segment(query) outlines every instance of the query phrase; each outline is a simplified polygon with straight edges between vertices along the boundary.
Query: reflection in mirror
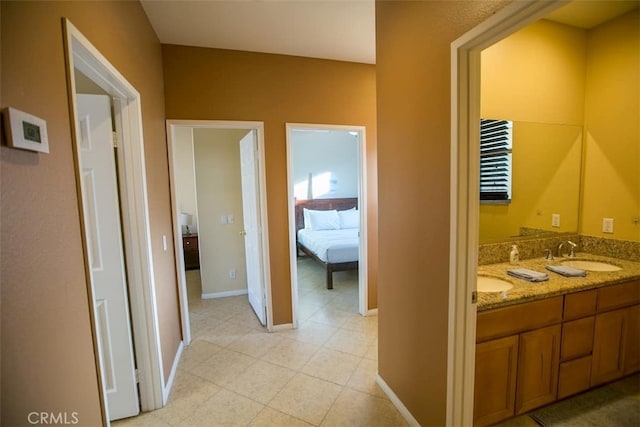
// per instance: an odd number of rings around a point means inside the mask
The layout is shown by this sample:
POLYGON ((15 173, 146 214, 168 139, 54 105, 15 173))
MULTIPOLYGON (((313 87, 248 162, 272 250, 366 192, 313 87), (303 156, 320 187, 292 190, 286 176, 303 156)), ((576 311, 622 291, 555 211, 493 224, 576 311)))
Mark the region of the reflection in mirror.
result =
POLYGON ((485 243, 509 240, 517 237, 564 232, 576 232, 578 228, 580 183, 581 175, 582 127, 566 125, 513 121, 512 174, 512 196, 510 204, 482 203, 480 207, 480 242, 485 243), (552 215, 560 215, 556 226, 552 226, 552 215))

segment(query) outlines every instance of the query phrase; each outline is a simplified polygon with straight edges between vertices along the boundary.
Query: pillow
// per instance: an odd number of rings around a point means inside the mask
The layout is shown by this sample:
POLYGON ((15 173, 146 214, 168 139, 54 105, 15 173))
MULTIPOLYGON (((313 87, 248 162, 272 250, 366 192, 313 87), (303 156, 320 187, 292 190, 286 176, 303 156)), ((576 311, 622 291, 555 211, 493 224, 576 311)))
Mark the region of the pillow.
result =
POLYGON ((305 221, 305 228, 316 231, 321 230, 331 230, 340 229, 340 218, 336 210, 309 210, 305 209, 305 217, 308 216, 309 222, 305 221))
POLYGON ((347 229, 360 228, 360 215, 357 209, 353 208, 353 209, 342 211, 337 211, 340 219, 340 228, 347 229))

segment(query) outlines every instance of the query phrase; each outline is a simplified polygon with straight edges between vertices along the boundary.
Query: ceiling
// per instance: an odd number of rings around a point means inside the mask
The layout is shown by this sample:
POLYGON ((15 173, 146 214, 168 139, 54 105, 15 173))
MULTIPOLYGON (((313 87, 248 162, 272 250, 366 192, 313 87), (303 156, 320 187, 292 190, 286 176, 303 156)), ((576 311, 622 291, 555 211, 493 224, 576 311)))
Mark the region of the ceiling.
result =
POLYGON ((203 1, 175 0, 168 1, 142 0, 142 5, 161 43, 291 55, 375 64, 375 0, 286 0, 207 0, 203 1))
MULTIPOLYGON (((280 54, 375 64, 375 0, 147 0, 140 1, 161 43, 280 54)), ((577 0, 552 12, 545 18, 561 23, 588 29, 640 6, 639 0, 577 0)))

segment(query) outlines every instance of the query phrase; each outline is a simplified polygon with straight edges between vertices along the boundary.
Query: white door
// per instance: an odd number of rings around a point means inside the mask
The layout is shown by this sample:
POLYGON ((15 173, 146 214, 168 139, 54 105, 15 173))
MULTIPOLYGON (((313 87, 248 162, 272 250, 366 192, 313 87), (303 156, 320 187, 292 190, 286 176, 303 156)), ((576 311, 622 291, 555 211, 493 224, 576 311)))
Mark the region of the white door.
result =
POLYGON ((255 131, 251 130, 245 137, 240 140, 241 174, 244 232, 247 277, 248 297, 250 303, 261 323, 265 326, 266 316, 264 290, 262 279, 262 260, 260 255, 261 233, 258 222, 259 214, 259 207, 257 185, 256 160, 257 144, 255 131))
POLYGON ((107 401, 108 418, 112 420, 138 415, 139 411, 138 391, 136 381, 129 311, 120 215, 110 101, 106 95, 82 95, 77 95, 79 156, 80 156, 82 197, 92 286, 94 299, 96 327, 102 372, 103 386, 107 401))

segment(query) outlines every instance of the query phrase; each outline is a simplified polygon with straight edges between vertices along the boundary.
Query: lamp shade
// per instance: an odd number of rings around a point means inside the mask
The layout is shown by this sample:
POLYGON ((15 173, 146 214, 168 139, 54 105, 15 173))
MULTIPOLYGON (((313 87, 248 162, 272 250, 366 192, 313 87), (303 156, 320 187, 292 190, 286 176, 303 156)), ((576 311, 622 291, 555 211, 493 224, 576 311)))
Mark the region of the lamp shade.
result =
POLYGON ((179 215, 179 219, 180 225, 185 226, 191 225, 192 223, 192 214, 188 213, 180 213, 179 215))

